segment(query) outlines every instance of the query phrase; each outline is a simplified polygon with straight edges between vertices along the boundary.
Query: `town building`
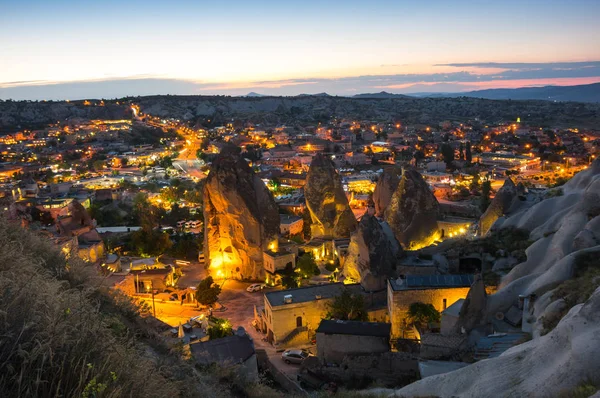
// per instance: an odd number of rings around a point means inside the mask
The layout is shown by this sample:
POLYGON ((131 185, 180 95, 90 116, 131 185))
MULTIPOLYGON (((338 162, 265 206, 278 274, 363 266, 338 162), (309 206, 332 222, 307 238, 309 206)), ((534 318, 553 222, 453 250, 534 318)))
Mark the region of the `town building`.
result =
POLYGON ((325 316, 333 299, 340 294, 345 287, 353 290, 360 295, 360 284, 346 285, 340 283, 311 286, 285 290, 269 292, 264 294, 264 309, 257 312, 259 319, 255 319, 269 342, 282 346, 294 344, 307 343, 325 316))
POLYGON ((316 331, 316 335, 317 355, 327 363, 340 363, 346 356, 361 355, 376 355, 390 351, 390 335, 391 325, 387 323, 337 320, 322 320, 316 331))
POLYGON ((256 354, 252 339, 245 333, 244 329, 240 327, 233 336, 229 336, 203 342, 194 342, 189 345, 191 354, 197 366, 202 367, 218 364, 222 366, 233 366, 238 365, 237 371, 247 381, 254 382, 258 381, 258 366, 256 354))
POLYGON ((412 335, 412 328, 407 319, 410 305, 417 302, 433 305, 437 311, 442 312, 458 300, 466 298, 471 285, 474 281, 474 275, 422 275, 416 276, 411 275, 388 280, 388 309, 392 326, 391 331, 392 338, 405 338, 412 335))
POLYGON ((290 236, 294 235, 301 234, 303 230, 303 225, 304 225, 302 217, 297 216, 293 215, 280 214, 280 234, 283 236, 290 236))

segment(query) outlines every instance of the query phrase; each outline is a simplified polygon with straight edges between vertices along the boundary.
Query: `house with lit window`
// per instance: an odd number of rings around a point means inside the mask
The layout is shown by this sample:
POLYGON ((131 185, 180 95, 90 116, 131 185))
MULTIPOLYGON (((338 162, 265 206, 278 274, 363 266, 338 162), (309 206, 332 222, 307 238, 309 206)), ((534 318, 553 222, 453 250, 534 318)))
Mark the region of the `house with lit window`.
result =
POLYGON ((257 324, 262 332, 266 334, 267 341, 280 346, 287 346, 308 343, 328 311, 329 305, 336 296, 340 295, 345 286, 357 294, 361 294, 361 289, 359 284, 347 285, 338 282, 332 284, 309 286, 292 289, 268 292, 264 294, 264 309, 257 312, 257 324))

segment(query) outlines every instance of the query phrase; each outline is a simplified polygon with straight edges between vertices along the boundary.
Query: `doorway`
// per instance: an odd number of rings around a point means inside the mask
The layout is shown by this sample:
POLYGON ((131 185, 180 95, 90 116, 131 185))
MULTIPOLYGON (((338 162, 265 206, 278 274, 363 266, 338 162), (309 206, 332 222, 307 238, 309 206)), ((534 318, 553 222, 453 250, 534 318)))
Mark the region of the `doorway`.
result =
POLYGON ((300 316, 299 315, 296 319, 296 323, 297 327, 302 327, 302 317, 300 316))

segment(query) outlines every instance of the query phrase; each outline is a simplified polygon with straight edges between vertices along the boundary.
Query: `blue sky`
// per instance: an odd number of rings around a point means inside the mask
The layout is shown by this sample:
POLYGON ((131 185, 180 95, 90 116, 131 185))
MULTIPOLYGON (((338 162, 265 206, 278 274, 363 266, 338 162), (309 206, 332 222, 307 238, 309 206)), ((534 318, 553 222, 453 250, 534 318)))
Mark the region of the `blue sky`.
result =
POLYGON ((559 84, 580 84, 600 81, 599 64, 600 50, 600 0, 553 1, 233 1, 0 1, 0 98, 23 99, 105 97, 153 94, 244 94, 250 91, 280 95, 325 92, 342 95, 366 92, 462 91, 483 88, 559 84))

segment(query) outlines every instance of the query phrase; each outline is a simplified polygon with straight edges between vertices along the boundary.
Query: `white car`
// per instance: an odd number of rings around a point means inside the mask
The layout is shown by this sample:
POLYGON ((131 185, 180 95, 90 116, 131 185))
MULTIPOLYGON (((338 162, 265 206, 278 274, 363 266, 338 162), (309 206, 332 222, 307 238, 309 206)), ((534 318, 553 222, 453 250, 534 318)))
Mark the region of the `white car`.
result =
POLYGON ((301 364, 306 358, 310 356, 311 355, 307 352, 303 350, 295 349, 289 349, 291 350, 287 350, 282 353, 282 358, 285 363, 290 364, 292 363, 297 364, 301 364))
POLYGON ((263 284, 257 283, 249 286, 248 286, 246 290, 249 292, 254 292, 259 291, 265 288, 265 285, 263 284))

